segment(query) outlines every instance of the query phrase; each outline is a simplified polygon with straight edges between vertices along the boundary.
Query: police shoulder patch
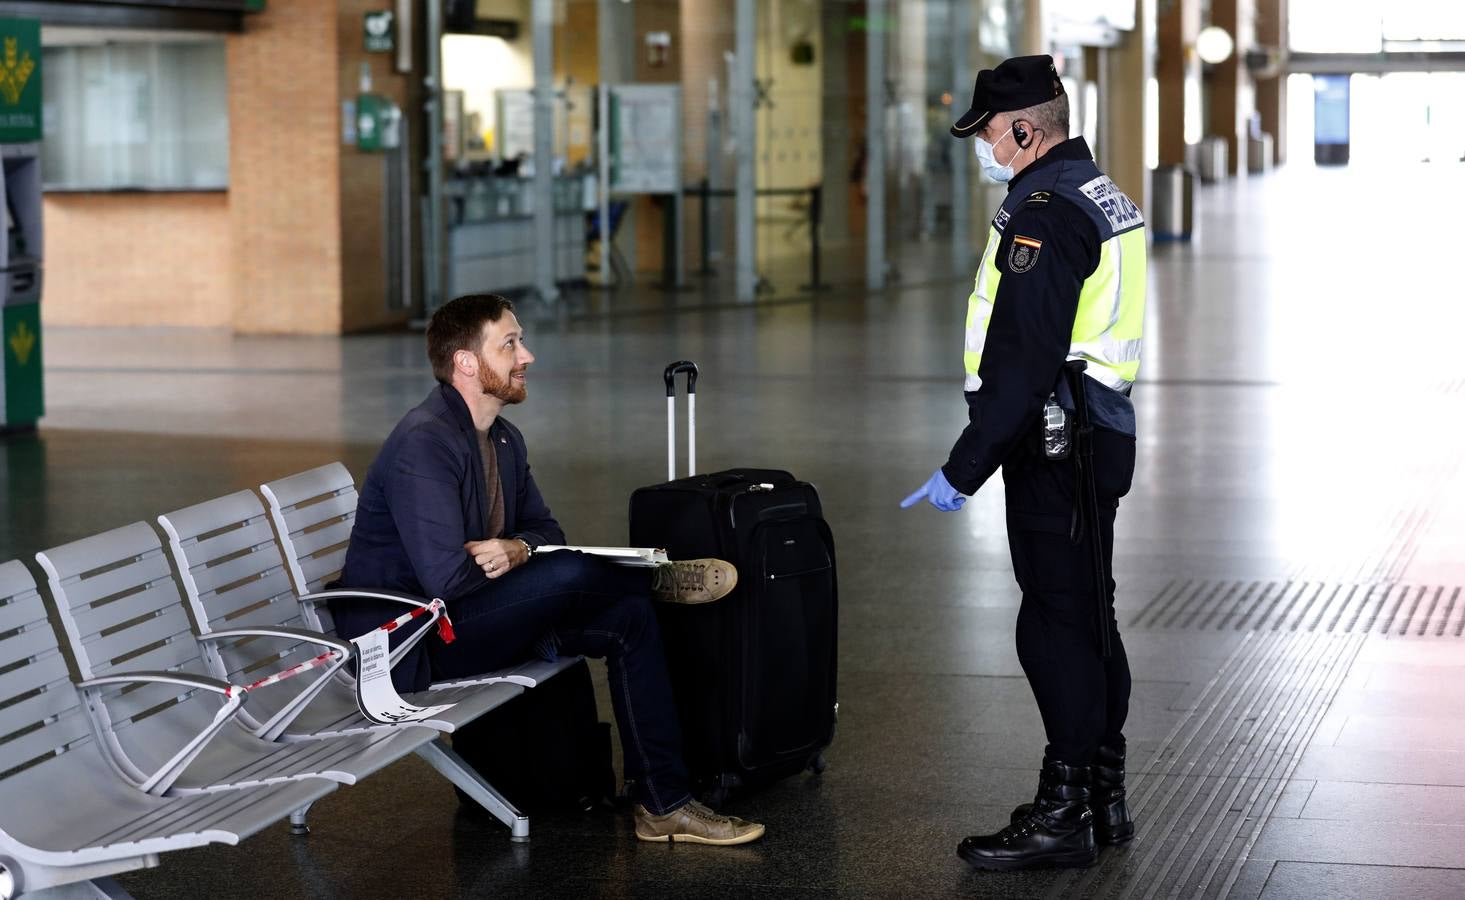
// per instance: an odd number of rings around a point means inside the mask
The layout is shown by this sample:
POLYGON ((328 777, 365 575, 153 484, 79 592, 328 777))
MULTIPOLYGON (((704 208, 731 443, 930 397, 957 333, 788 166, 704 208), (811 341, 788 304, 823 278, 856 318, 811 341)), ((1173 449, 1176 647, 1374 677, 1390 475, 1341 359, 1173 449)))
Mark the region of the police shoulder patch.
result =
POLYGON ((1015 235, 1011 243, 1007 260, 1008 269, 1011 274, 1021 274, 1029 271, 1036 266, 1042 245, 1042 241, 1019 234, 1015 235))
POLYGON ((1026 198, 1024 202, 1024 206, 1035 207, 1043 207, 1048 204, 1052 196, 1051 192, 1039 190, 1033 193, 1026 198))

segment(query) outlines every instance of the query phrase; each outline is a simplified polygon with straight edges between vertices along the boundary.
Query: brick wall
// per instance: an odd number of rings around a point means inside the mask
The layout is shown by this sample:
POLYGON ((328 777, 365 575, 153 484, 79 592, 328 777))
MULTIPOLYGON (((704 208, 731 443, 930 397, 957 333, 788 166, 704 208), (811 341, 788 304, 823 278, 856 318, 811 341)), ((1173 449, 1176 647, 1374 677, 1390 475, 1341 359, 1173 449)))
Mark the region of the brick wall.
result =
POLYGON ((222 327, 231 324, 231 274, 228 196, 223 193, 183 193, 175 194, 47 194, 44 202, 46 248, 43 320, 46 325, 168 325, 222 327))
POLYGON ((233 328, 241 333, 338 333, 342 327, 342 281, 339 95, 331 87, 339 82, 338 3, 334 0, 268 4, 265 13, 246 17, 246 32, 228 38, 230 145, 230 240, 233 247, 233 328))

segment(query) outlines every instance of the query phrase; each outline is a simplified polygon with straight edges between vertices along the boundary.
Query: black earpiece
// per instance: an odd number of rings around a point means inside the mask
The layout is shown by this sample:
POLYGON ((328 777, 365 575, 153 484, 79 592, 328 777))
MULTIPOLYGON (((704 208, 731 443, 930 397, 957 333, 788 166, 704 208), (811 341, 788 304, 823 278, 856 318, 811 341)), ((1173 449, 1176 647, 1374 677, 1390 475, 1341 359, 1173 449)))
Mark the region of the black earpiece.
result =
POLYGON ((1012 129, 1014 138, 1020 148, 1026 149, 1030 136, 1025 127, 1020 123, 1014 123, 1012 129))

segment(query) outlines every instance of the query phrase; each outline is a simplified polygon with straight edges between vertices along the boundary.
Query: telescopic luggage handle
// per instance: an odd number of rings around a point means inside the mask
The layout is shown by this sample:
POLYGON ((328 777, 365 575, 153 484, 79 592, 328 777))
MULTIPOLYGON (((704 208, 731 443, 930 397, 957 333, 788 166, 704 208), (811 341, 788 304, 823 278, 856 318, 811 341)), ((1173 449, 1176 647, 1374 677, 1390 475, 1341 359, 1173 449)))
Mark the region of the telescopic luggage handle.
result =
POLYGON ((676 479, 676 442, 675 431, 676 375, 686 373, 688 397, 688 477, 695 473, 696 463, 695 401, 698 372, 697 366, 691 361, 682 360, 669 364, 664 371, 664 378, 666 389, 668 418, 667 437, 668 481, 676 479))

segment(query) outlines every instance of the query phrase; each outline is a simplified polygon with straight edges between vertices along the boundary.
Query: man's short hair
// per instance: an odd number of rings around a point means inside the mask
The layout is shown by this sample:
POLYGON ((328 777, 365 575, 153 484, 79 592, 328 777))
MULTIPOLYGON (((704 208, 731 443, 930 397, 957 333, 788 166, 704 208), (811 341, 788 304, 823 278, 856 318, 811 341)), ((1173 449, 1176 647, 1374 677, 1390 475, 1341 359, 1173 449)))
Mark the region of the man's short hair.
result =
POLYGON ((1012 120, 1027 120, 1033 125, 1034 129, 1043 131, 1045 139, 1048 143, 1057 143, 1069 138, 1070 126, 1070 110, 1068 96, 1064 93, 1046 102, 1009 114, 1012 120))
POLYGON ((468 350, 476 355, 481 348, 485 323, 498 321, 506 311, 513 312, 514 306, 510 300, 495 294, 470 294, 453 299, 435 311, 429 322, 426 333, 428 356, 435 378, 442 384, 451 384, 454 367, 453 357, 458 350, 468 350))

